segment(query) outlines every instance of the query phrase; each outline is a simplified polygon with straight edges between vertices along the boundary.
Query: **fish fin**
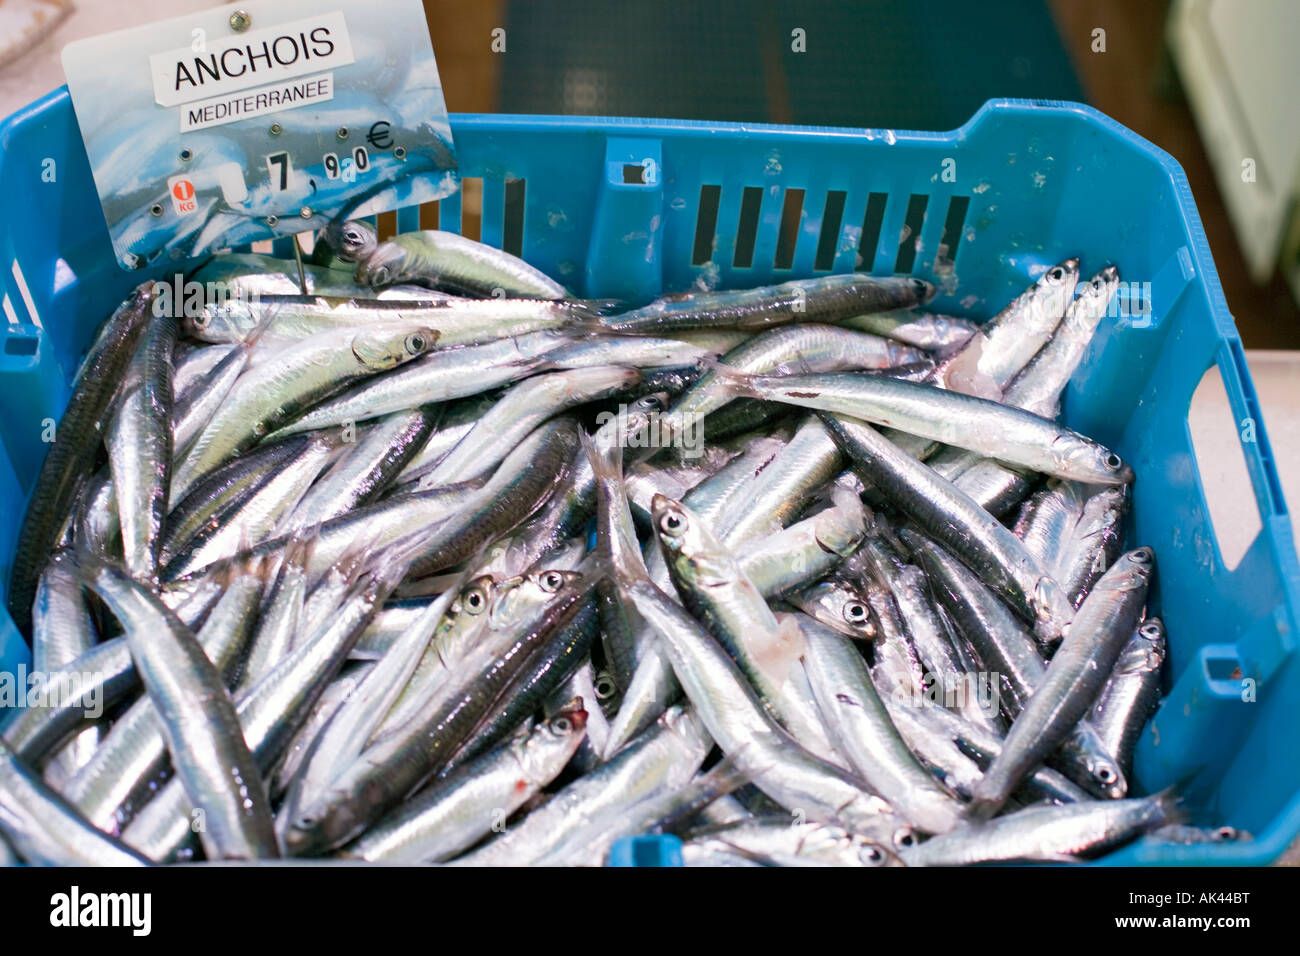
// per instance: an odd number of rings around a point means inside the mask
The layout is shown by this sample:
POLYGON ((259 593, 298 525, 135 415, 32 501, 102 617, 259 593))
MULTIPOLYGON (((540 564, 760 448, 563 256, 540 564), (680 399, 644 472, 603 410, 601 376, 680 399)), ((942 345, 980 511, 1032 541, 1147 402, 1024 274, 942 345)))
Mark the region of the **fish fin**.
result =
POLYGON ((1000 401, 1002 393, 993 379, 978 368, 987 339, 977 332, 964 347, 940 365, 933 374, 936 383, 947 389, 974 396, 1000 401))
POLYGON ((1186 788, 1195 774, 1189 774, 1179 781, 1154 794, 1152 798, 1156 811, 1160 818, 1159 822, 1152 824, 1155 826, 1184 823, 1189 818, 1189 814, 1183 802, 1186 788))
POLYGON ((591 299, 571 300, 574 308, 594 317, 614 315, 627 310, 628 303, 624 300, 613 298, 591 299))
POLYGON ((863 501, 861 496, 845 485, 833 482, 830 487, 830 496, 832 507, 844 513, 865 528, 869 520, 873 518, 874 514, 863 501))
POLYGON ((791 670, 804 656, 807 645, 796 616, 788 613, 777 614, 778 627, 772 640, 763 645, 755 655, 753 663, 777 686, 781 686, 786 681, 791 670))

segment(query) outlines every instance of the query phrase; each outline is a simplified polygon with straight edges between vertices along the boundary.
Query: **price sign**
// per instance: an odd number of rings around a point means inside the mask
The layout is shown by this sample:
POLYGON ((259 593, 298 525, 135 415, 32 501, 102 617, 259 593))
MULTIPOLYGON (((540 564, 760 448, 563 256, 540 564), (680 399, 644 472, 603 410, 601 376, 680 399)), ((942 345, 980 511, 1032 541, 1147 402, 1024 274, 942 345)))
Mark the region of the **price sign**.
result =
POLYGON ((458 189, 459 180, 446 107, 420 0, 251 0, 68 44, 62 55, 76 114, 119 263, 128 270, 205 254, 221 248, 318 228, 339 217, 357 217, 442 198, 458 189))

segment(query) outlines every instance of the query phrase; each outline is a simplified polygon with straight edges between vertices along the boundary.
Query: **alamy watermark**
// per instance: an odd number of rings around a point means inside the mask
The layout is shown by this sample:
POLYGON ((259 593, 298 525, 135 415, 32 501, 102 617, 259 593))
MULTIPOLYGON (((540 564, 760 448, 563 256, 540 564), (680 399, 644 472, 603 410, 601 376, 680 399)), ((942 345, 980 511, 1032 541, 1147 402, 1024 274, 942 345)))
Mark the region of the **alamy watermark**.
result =
POLYGON ((953 672, 943 673, 925 672, 919 686, 898 689, 895 693, 895 699, 902 705, 915 708, 932 707, 961 711, 972 704, 988 717, 997 716, 1000 709, 1000 674, 987 672, 953 672))
POLYGON ((620 405, 617 410, 600 412, 596 417, 596 425, 598 429, 612 424, 617 428, 616 443, 625 448, 677 448, 685 458, 696 458, 704 455, 705 447, 703 424, 704 416, 688 413, 651 413, 646 423, 642 424, 636 410, 626 405, 620 405))
POLYGON ((81 672, 61 670, 47 673, 39 670, 28 671, 25 664, 19 663, 14 671, 0 671, 0 707, 53 708, 80 707, 86 719, 98 719, 104 711, 102 675, 91 672, 81 672))
POLYGON ((1152 313, 1152 282, 1121 281, 1109 302, 1107 312, 1107 317, 1121 320, 1117 323, 1122 327, 1126 325, 1135 328, 1149 328, 1153 324, 1152 313))

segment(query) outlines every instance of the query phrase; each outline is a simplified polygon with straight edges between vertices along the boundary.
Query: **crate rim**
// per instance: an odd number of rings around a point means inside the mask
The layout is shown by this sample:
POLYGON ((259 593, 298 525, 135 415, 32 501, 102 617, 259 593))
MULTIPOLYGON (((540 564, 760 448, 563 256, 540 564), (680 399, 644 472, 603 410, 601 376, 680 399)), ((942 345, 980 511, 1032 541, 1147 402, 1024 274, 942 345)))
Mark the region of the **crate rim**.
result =
MULTIPOLYGON (((1196 203, 1183 167, 1170 153, 1096 108, 1076 101, 1016 98, 990 98, 958 127, 942 131, 591 115, 450 113, 453 138, 458 127, 519 132, 588 132, 596 136, 621 133, 660 134, 706 139, 721 135, 743 139, 762 138, 769 142, 820 140, 867 141, 893 145, 936 146, 961 143, 994 114, 1039 114, 1047 112, 1065 116, 1108 134, 1154 161, 1167 179, 1187 229, 1191 255, 1220 344, 1220 350, 1241 349, 1240 338, 1226 300, 1196 203)), ((1262 522, 1259 534, 1266 537, 1280 574, 1283 597, 1278 610, 1287 617, 1293 633, 1300 633, 1300 567, 1285 501, 1268 477, 1273 458, 1262 416, 1257 423, 1258 442, 1242 449, 1262 522)), ((1217 846, 1214 863, 1230 865, 1256 865, 1280 858, 1300 832, 1300 793, 1296 793, 1275 815, 1266 833, 1249 843, 1217 846)), ((10 136, 27 123, 40 123, 49 111, 72 103, 66 84, 24 105, 0 121, 0 178, 4 174, 10 136)), ((1202 862, 1206 859, 1198 847, 1174 848, 1162 845, 1155 854, 1142 854, 1143 840, 1114 861, 1121 865, 1202 862)), ((1246 367, 1236 383, 1224 379, 1235 411, 1254 390, 1246 367)))

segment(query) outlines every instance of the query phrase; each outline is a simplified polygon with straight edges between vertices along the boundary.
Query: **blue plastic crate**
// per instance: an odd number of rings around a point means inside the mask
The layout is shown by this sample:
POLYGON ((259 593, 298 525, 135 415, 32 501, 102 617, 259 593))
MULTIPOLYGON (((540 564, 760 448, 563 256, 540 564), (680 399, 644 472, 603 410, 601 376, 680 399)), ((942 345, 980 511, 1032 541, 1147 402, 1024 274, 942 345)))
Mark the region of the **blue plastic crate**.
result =
MULTIPOLYGON (((910 272, 938 283, 937 309, 976 317, 990 314, 1020 291, 1041 268, 1075 254, 1087 274, 1113 261, 1126 281, 1150 284, 1150 315, 1140 319, 1108 318, 1066 394, 1065 421, 1119 451, 1137 472, 1131 540, 1155 547, 1160 572, 1151 604, 1169 625, 1171 692, 1139 749, 1135 782, 1143 791, 1186 782, 1189 806, 1199 818, 1249 830, 1254 842, 1171 848, 1144 841, 1106 859, 1123 864, 1262 863, 1278 857, 1300 830, 1300 664, 1294 651, 1300 578, 1287 512, 1243 353, 1185 177, 1170 156, 1089 107, 1061 102, 991 101, 958 131, 939 133, 762 126, 626 119, 463 115, 452 124, 464 176, 483 177, 482 240, 520 242, 522 257, 584 294, 639 300, 701 282, 739 288, 826 271, 910 272), (1206 370, 1217 363, 1236 419, 1254 418, 1254 441, 1242 445, 1263 527, 1237 568, 1226 570, 1214 535, 1186 424, 1190 399, 1206 370), (1245 703, 1235 669, 1255 683, 1255 701, 1245 703)), ((42 421, 59 418, 79 356, 92 331, 131 286, 152 274, 127 275, 115 264, 67 93, 61 89, 0 125, 0 283, 6 317, 0 360, 0 493, 0 578, 7 579, 18 521, 44 451, 42 421)), ((27 648, 0 610, 0 667, 25 659, 27 648)), ((461 196, 440 203, 440 227, 460 231, 461 196)), ((416 211, 399 214, 402 228, 414 228, 416 211)))

